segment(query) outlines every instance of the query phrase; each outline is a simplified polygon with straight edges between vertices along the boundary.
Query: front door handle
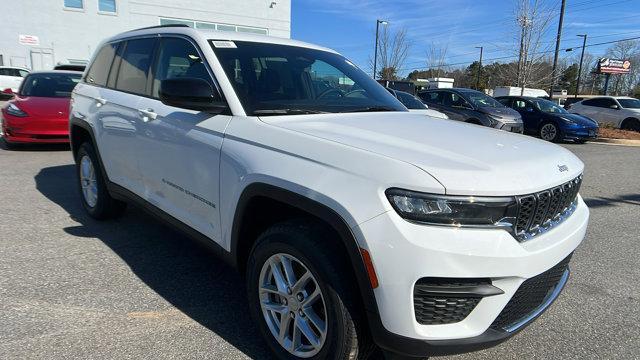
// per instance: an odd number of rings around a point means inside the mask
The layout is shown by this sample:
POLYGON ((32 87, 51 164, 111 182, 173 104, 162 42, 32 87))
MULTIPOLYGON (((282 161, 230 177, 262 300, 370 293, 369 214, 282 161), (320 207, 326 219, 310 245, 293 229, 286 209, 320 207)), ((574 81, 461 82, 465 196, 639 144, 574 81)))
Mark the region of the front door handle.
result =
POLYGON ((155 113, 153 109, 138 109, 138 111, 142 117, 143 122, 145 122, 145 123, 156 119, 157 117, 157 113, 155 113))
POLYGON ((98 107, 105 105, 107 102, 107 100, 103 98, 96 98, 95 100, 97 103, 98 107))

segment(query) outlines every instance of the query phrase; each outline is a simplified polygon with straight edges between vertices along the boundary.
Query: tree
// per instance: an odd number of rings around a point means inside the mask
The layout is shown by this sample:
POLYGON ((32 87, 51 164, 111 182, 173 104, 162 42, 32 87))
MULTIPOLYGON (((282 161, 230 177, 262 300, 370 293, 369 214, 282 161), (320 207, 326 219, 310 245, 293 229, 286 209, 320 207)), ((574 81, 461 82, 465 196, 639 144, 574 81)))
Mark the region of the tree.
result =
POLYGON ((552 43, 543 41, 549 29, 554 13, 551 8, 548 8, 548 3, 541 0, 519 0, 516 5, 515 12, 515 18, 517 26, 517 32, 518 36, 516 40, 517 47, 519 50, 517 53, 519 58, 516 77, 518 86, 522 88, 521 93, 524 94, 524 88, 528 86, 545 87, 551 84, 553 80, 551 70, 550 61, 547 56, 552 43))
POLYGON ((444 46, 432 42, 426 54, 427 62, 427 68, 435 70, 435 74, 431 77, 442 77, 445 72, 447 71, 445 61, 446 55, 448 49, 446 45, 444 46))
MULTIPOLYGON (((407 37, 406 29, 402 28, 394 34, 391 33, 387 26, 384 26, 379 37, 378 44, 378 63, 382 69, 379 73, 381 78, 385 80, 398 80, 398 74, 401 70, 409 53, 410 47, 407 37)), ((370 59, 371 66, 373 67, 373 60, 370 59)))
POLYGON ((486 71, 484 66, 480 66, 479 61, 475 61, 465 69, 465 74, 469 83, 467 87, 475 88, 479 90, 487 88, 488 84, 488 79, 486 71), (480 72, 480 79, 479 86, 480 87, 476 88, 477 79, 480 72))
POLYGON ((571 94, 575 94, 576 85, 577 81, 578 73, 578 64, 572 64, 563 70, 558 83, 562 88, 567 90, 571 94))

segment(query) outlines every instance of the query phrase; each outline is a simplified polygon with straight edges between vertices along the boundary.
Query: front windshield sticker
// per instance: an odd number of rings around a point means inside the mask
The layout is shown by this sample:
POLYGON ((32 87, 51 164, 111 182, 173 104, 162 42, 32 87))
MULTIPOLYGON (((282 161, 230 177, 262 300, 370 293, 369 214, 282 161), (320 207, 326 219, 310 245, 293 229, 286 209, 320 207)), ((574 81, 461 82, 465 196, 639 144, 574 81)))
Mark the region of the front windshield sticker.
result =
POLYGON ((232 41, 212 41, 213 46, 217 48, 237 48, 236 44, 232 41))

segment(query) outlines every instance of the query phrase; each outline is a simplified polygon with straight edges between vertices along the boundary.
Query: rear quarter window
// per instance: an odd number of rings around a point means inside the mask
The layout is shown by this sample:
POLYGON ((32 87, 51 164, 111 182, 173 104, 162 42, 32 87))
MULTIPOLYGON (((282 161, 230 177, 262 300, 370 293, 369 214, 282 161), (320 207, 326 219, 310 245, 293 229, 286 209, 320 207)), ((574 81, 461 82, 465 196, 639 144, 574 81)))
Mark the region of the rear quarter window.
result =
POLYGON ((114 58, 117 44, 107 44, 101 48, 91 66, 86 76, 85 81, 90 84, 101 86, 106 86, 107 81, 112 62, 114 58))

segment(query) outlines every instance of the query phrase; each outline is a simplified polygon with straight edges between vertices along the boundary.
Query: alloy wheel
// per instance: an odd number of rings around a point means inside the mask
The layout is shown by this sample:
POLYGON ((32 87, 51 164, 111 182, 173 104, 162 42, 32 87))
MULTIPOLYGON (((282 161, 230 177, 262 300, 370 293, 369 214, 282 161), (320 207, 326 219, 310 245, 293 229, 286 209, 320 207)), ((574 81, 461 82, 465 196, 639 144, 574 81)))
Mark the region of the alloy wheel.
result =
POLYGON ((540 131, 540 134, 542 139, 547 141, 551 141, 556 138, 557 134, 557 129, 555 125, 550 123, 544 125, 543 126, 540 131))
POLYGON ((270 331, 281 346, 294 356, 308 358, 318 354, 322 348, 327 337, 327 312, 324 297, 318 282, 308 268, 297 258, 288 254, 280 253, 272 256, 263 264, 260 275, 258 289, 262 313, 270 331))
POLYGON ((97 202, 98 195, 97 180, 96 175, 95 168, 92 161, 90 157, 84 154, 80 161, 80 181, 83 197, 88 206, 92 208, 96 206, 97 202))

